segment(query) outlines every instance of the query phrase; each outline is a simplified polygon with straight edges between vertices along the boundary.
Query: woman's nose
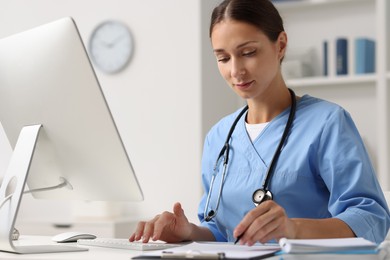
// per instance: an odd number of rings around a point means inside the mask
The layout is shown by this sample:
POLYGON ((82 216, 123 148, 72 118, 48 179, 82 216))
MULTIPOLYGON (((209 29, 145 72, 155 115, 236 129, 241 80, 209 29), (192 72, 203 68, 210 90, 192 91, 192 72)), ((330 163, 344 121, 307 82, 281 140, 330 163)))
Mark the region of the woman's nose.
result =
POLYGON ((240 78, 246 73, 245 68, 242 63, 238 60, 236 60, 236 59, 232 61, 231 70, 231 76, 234 78, 240 78))

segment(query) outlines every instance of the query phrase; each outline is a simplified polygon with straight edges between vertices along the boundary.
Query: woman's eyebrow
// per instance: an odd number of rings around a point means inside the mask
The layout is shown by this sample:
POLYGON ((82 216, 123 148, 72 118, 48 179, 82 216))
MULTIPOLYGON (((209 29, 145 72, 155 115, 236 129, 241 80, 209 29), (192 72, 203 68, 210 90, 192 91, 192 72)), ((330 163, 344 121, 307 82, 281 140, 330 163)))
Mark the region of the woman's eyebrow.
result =
MULTIPOLYGON (((247 45, 251 43, 258 43, 258 41, 254 41, 254 40, 252 41, 248 41, 238 45, 237 47, 236 45, 236 49, 238 49, 247 45)), ((213 52, 216 53, 224 52, 224 49, 220 48, 222 49, 214 49, 213 52)))

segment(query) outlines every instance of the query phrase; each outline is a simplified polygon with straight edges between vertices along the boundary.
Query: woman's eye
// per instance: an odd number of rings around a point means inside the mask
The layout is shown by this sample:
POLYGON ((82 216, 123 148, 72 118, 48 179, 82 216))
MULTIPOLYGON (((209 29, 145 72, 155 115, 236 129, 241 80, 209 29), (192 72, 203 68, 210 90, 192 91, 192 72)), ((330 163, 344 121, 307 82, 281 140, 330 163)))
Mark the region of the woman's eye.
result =
POLYGON ((243 56, 253 56, 256 52, 256 50, 252 50, 252 51, 243 52, 243 56))
POLYGON ((230 59, 227 57, 217 57, 217 62, 227 63, 226 62, 230 59))

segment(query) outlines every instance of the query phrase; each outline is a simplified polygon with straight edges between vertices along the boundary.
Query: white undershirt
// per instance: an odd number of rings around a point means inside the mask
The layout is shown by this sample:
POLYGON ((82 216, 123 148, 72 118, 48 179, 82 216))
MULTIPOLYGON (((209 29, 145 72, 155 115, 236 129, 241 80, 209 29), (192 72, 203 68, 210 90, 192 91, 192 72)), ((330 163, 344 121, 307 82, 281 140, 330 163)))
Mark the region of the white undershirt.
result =
POLYGON ((250 137, 252 142, 258 137, 263 130, 268 124, 269 122, 257 124, 249 124, 245 122, 246 128, 247 131, 250 137))

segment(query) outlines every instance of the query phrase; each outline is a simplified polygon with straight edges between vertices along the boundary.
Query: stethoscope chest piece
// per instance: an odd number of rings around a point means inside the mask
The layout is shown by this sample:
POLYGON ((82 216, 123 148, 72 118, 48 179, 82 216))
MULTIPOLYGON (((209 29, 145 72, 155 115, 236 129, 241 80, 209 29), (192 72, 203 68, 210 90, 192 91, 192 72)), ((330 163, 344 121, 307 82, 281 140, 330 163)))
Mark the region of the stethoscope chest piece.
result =
POLYGON ((263 202, 267 200, 272 200, 273 196, 271 192, 268 190, 261 189, 257 189, 253 194, 252 199, 256 207, 263 202))

